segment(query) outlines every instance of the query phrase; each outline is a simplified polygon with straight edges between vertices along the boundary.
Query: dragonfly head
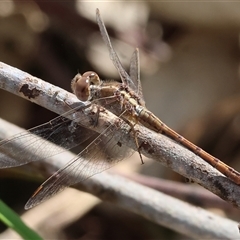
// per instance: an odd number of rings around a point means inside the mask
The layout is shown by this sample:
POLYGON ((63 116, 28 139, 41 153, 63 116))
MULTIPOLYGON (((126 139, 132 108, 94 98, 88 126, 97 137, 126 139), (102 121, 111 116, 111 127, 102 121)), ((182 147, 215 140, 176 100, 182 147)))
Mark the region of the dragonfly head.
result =
POLYGON ((73 92, 77 97, 79 100, 84 101, 91 100, 90 87, 90 85, 100 85, 101 82, 99 77, 96 73, 92 71, 87 71, 89 72, 85 72, 82 76, 81 74, 77 74, 73 79, 71 83, 71 87, 73 92))

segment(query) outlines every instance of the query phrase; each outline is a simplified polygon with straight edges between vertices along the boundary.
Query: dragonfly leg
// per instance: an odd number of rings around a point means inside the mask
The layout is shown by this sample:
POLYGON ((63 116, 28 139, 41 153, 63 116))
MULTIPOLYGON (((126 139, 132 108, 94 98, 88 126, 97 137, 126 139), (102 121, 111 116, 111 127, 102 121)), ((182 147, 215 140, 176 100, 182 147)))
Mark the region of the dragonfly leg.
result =
POLYGON ((134 129, 133 128, 134 132, 134 137, 138 152, 140 157, 141 163, 141 164, 145 164, 144 163, 140 149, 140 148, 137 137, 137 131, 134 129))
POLYGON ((64 101, 64 102, 69 108, 73 110, 74 109, 76 109, 77 110, 81 108, 81 109, 85 109, 91 106, 93 104, 91 103, 86 104, 82 102, 76 102, 72 104, 70 104, 66 101, 64 101))
POLYGON ((141 162, 141 164, 144 164, 143 158, 140 150, 140 147, 137 136, 138 132, 139 131, 135 130, 134 126, 138 123, 137 122, 133 123, 131 122, 127 119, 123 118, 130 126, 131 128, 132 133, 133 131, 135 143, 137 148, 137 152, 138 151, 141 162))
POLYGON ((97 111, 95 117, 92 118, 92 123, 95 128, 98 124, 98 121, 100 112, 100 108, 97 104, 97 111))

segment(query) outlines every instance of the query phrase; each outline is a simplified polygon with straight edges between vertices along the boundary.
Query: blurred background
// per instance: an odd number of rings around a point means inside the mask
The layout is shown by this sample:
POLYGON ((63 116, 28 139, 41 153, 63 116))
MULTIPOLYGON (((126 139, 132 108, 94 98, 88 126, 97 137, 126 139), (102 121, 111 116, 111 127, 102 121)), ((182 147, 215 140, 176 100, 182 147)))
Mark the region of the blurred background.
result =
MULTIPOLYGON (((97 72, 102 79, 120 79, 117 72, 110 60, 107 49, 104 45, 95 18, 96 7, 100 9, 101 15, 107 27, 112 43, 127 70, 134 47, 140 48, 141 80, 147 107, 165 123, 207 151, 238 170, 240 170, 240 109, 239 54, 240 4, 231 2, 171 2, 143 1, 139 2, 117 1, 106 2, 96 1, 14 1, 9 0, 0 2, 0 61, 18 68, 44 80, 70 91, 70 81, 78 72, 83 73, 90 70, 97 72)), ((55 224, 55 232, 49 233, 49 227, 43 226, 39 231, 45 238, 78 239, 180 239, 179 235, 139 217, 110 205, 95 203, 83 213, 76 215, 77 211, 73 211, 67 222, 57 224, 53 215, 43 221, 47 225, 55 224)), ((0 90, 0 117, 25 128, 30 128, 50 120, 57 115, 5 91, 0 90)), ((7 171, 1 170, 0 181, 0 197, 18 212, 22 214, 25 202, 40 182, 23 181, 25 177, 13 176, 7 171)), ((147 161, 143 167, 137 158, 119 167, 123 171, 129 173, 135 171, 152 176, 182 182, 183 178, 153 161, 147 161)), ((239 211, 235 210, 235 215, 230 210, 228 215, 235 219, 239 211)), ((214 210, 220 214, 225 215, 223 209, 214 210)), ((60 207, 59 211, 64 211, 64 204, 60 207)), ((2 224, 0 231, 5 230, 2 224)), ((73 200, 65 198, 65 202, 73 200)))

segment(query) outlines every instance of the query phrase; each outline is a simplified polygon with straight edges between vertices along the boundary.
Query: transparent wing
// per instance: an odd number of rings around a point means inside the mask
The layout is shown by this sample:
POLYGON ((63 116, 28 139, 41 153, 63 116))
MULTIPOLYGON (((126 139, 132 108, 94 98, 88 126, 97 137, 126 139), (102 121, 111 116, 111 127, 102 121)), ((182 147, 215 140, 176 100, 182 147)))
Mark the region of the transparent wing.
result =
POLYGON ((82 181, 111 167, 133 152, 134 151, 130 149, 123 145, 122 146, 121 133, 116 138, 116 131, 119 131, 119 126, 111 125, 109 127, 81 152, 65 166, 59 170, 46 180, 36 191, 26 204, 25 209, 31 208, 48 199, 59 192, 63 190, 67 187, 82 181))
POLYGON ((19 166, 33 161, 42 160, 50 157, 72 148, 82 143, 93 136, 96 133, 83 127, 76 123, 76 121, 80 121, 77 118, 73 120, 68 119, 77 111, 81 110, 78 108, 70 111, 46 123, 20 133, 8 139, 4 140, 0 142, 0 168, 3 168, 19 166), (56 145, 51 144, 47 141, 50 141, 56 145))
POLYGON ((145 104, 143 96, 141 83, 140 78, 140 63, 139 52, 138 48, 136 48, 132 55, 132 57, 130 63, 130 77, 135 85, 137 89, 136 90, 137 95, 141 98, 144 103, 144 107, 145 105, 145 104))
POLYGON ((99 9, 97 9, 96 12, 96 19, 103 39, 105 43, 108 48, 109 54, 112 61, 120 76, 123 83, 130 87, 134 90, 137 91, 137 89, 134 83, 128 74, 123 67, 117 54, 113 48, 107 31, 104 23, 100 15, 99 9))

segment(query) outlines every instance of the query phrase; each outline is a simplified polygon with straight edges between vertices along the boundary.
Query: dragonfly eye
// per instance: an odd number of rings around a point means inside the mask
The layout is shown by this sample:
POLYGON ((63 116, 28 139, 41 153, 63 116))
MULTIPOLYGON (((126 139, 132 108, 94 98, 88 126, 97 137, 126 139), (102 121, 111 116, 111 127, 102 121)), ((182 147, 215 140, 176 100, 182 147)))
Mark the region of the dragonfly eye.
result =
POLYGON ((91 86, 92 85, 100 85, 100 79, 98 75, 94 72, 90 71, 86 72, 83 74, 83 77, 86 77, 89 81, 91 86))
POLYGON ((98 75, 95 72, 89 71, 87 72, 85 72, 82 76, 81 74, 77 74, 73 79, 71 83, 71 87, 73 91, 73 92, 77 97, 78 99, 82 101, 86 101, 89 100, 90 96, 90 85, 98 85, 100 84, 100 80, 98 75))

